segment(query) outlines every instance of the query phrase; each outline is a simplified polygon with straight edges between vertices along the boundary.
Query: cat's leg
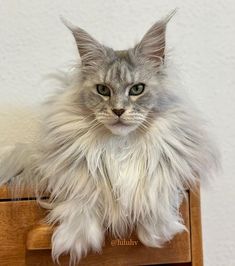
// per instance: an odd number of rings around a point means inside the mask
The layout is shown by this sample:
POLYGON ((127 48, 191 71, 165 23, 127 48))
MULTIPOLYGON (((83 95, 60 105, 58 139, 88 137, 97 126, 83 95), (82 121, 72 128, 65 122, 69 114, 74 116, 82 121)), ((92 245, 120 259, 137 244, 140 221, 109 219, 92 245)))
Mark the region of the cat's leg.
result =
POLYGON ((9 182, 11 182, 12 178, 16 177, 17 176, 22 172, 25 167, 25 160, 27 160, 28 156, 26 145, 22 144, 16 144, 9 146, 1 147, 0 152, 0 185, 3 185, 9 182))
POLYGON ((63 254, 70 254, 70 264, 72 265, 76 263, 90 251, 100 252, 104 241, 104 231, 102 223, 97 213, 97 208, 93 205, 92 207, 88 206, 82 207, 78 200, 75 199, 68 202, 64 202, 52 210, 49 218, 57 221, 59 225, 55 230, 52 239, 52 256, 55 261, 59 261, 59 256, 63 254))
POLYGON ((21 192, 25 188, 32 190, 38 185, 39 177, 35 173, 35 168, 37 168, 37 159, 40 153, 36 145, 32 143, 30 144, 18 143, 13 145, 5 147, 0 147, 0 186, 4 185, 8 185, 8 186, 12 191, 12 197, 18 197, 21 192))

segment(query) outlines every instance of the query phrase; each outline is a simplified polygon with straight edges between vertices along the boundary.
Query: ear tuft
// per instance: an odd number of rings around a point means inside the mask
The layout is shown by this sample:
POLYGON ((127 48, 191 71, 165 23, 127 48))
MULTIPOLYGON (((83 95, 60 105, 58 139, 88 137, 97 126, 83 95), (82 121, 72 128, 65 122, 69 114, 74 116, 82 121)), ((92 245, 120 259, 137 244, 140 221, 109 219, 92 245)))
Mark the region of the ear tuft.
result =
POLYGON ((65 18, 61 17, 61 19, 63 23, 72 33, 75 39, 76 43, 81 59, 82 62, 82 66, 89 67, 89 66, 93 66, 97 64, 104 58, 105 54, 105 47, 102 45, 89 34, 86 31, 79 27, 75 26, 65 18))
POLYGON ((156 62, 160 65, 164 60, 165 54, 165 40, 166 28, 167 24, 170 20, 175 14, 177 10, 176 9, 171 12, 171 13, 161 20, 156 22, 147 32, 142 39, 139 44, 138 43, 134 49, 135 51, 136 52, 146 57, 146 58, 156 62))

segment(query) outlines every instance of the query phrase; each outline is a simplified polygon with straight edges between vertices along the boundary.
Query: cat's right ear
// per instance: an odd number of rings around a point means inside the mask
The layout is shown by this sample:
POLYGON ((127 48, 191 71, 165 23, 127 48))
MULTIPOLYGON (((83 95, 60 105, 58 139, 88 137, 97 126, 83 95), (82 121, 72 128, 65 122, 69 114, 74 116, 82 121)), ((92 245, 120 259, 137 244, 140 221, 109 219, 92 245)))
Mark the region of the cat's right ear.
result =
POLYGON ((78 50, 81 58, 82 66, 89 67, 91 67, 97 65, 103 59, 104 59, 106 52, 105 47, 102 45, 83 29, 73 25, 68 21, 63 18, 61 18, 61 19, 64 24, 72 33, 75 39, 78 50))

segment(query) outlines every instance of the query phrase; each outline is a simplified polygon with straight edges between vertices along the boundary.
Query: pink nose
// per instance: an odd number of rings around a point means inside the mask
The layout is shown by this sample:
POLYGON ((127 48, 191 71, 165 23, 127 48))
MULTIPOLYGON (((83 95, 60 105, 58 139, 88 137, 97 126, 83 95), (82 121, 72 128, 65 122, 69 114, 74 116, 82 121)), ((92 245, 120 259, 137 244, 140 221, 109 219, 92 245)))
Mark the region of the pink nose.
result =
POLYGON ((118 116, 120 117, 125 111, 125 109, 112 109, 112 112, 118 116))

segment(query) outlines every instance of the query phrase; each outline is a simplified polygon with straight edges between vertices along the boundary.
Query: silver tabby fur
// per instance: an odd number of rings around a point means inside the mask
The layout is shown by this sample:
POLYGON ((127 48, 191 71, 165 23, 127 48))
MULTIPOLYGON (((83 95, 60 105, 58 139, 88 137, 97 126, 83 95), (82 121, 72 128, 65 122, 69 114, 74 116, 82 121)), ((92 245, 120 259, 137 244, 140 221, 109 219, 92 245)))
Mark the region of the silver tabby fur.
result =
POLYGON ((45 207, 51 209, 46 221, 58 224, 52 238, 52 256, 56 261, 62 253, 70 253, 72 264, 79 261, 90 250, 101 251, 106 231, 110 231, 115 237, 124 237, 135 229, 141 242, 149 247, 160 247, 175 235, 185 229, 179 210, 180 203, 185 189, 197 183, 201 178, 207 178, 217 167, 217 152, 207 136, 202 123, 170 84, 165 61, 165 36, 166 26, 171 16, 168 17, 154 24, 135 47, 124 51, 115 51, 100 44, 81 28, 68 25, 74 36, 81 58, 81 64, 79 69, 70 80, 70 84, 50 100, 45 108, 46 113, 42 128, 42 136, 37 146, 16 145, 13 152, 5 152, 0 165, 0 185, 11 181, 18 190, 24 186, 33 186, 39 196, 38 201, 45 207), (132 85, 140 82, 145 84, 145 90, 140 96, 129 96, 128 91, 132 85), (112 90, 111 97, 98 95, 95 84, 108 84, 112 90), (119 118, 110 110, 114 108, 126 110, 120 119, 123 124, 115 124, 119 118), (40 193, 49 192, 51 196, 47 202, 40 200, 40 193))

